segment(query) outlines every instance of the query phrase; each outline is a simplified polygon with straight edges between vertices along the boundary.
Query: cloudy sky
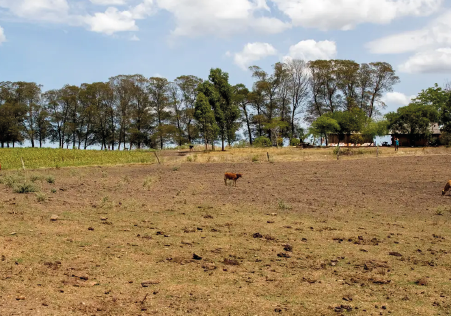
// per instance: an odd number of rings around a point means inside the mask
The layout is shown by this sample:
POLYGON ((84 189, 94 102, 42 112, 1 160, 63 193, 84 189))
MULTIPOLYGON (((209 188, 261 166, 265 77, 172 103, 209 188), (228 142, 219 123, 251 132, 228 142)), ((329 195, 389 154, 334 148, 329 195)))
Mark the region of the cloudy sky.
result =
POLYGON ((253 82, 247 66, 257 65, 268 71, 273 64, 287 57, 307 59, 350 59, 359 62, 387 61, 393 65, 402 81, 385 99, 390 111, 409 102, 409 97, 437 82, 441 86, 451 78, 451 0, 0 0, 0 81, 33 81, 44 85, 45 90, 61 87, 65 84, 80 84, 84 82, 106 81, 111 75, 140 73, 146 76, 162 76, 172 80, 181 75, 195 75, 206 79, 210 68, 219 67, 230 74, 231 84, 244 83, 250 88, 253 82))

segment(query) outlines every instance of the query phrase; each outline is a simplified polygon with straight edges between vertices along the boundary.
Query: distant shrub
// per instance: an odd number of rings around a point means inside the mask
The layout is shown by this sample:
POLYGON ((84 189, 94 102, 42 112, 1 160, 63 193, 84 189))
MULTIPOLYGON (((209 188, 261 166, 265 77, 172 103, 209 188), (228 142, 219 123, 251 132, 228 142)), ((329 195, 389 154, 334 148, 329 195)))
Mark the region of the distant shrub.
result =
POLYGON ((46 201, 47 198, 45 194, 43 193, 36 193, 37 200, 38 202, 42 202, 46 201))
POLYGON ((234 144, 233 145, 234 148, 244 148, 249 147, 250 143, 245 140, 241 140, 239 141, 234 144))
POLYGON ((283 147, 284 145, 284 143, 283 138, 278 138, 277 140, 277 144, 279 147, 283 147))
POLYGON ((10 188, 13 188, 16 183, 23 180, 21 177, 13 175, 10 175, 0 178, 0 183, 1 183, 10 188))
POLYGON ((292 209, 292 207, 284 202, 283 200, 279 200, 278 204, 278 208, 282 210, 288 210, 292 209))
POLYGON ((255 154, 252 158, 252 162, 258 162, 259 161, 259 157, 256 155, 255 154))
POLYGON ((42 177, 37 175, 33 175, 30 177, 30 181, 34 183, 35 182, 42 179, 42 177))
POLYGON ((47 182, 51 184, 54 184, 55 182, 55 178, 52 176, 48 176, 46 179, 47 182))
POLYGON ((14 192, 23 194, 26 193, 30 193, 37 192, 38 190, 36 186, 34 184, 30 183, 22 183, 24 184, 19 184, 14 187, 14 192))
POLYGON ((364 139, 361 134, 353 134, 350 138, 351 142, 355 144, 362 144, 364 143, 364 139))
POLYGON ((292 138, 291 140, 290 138, 290 146, 296 146, 300 145, 300 140, 296 138, 292 138))
POLYGON ((450 147, 451 145, 451 133, 445 132, 443 132, 440 137, 440 142, 441 144, 447 146, 445 147, 450 147))
POLYGON ((271 145, 271 140, 267 137, 263 136, 259 136, 261 137, 257 137, 254 141, 253 144, 254 147, 270 147, 271 145))

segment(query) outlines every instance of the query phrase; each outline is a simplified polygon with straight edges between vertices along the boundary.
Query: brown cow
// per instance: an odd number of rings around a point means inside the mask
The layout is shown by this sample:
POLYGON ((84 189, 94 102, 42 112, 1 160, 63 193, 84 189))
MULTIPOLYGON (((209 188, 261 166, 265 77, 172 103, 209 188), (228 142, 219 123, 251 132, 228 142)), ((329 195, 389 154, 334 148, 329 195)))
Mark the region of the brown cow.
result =
POLYGON ((442 191, 442 195, 446 195, 445 194, 451 187, 451 180, 449 180, 446 184, 443 190, 442 191))
POLYGON ((233 180, 235 185, 236 188, 236 182, 238 178, 242 177, 242 174, 229 173, 225 173, 224 177, 225 185, 227 185, 227 180, 233 180))

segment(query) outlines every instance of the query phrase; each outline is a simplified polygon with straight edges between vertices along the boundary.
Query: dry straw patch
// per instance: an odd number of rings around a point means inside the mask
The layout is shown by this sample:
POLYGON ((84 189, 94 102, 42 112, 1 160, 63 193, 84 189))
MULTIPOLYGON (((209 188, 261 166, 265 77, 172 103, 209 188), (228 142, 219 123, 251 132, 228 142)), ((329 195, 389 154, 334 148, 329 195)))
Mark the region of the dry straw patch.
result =
POLYGON ((179 164, 111 167, 78 169, 82 174, 74 173, 69 169, 29 172, 45 181, 36 181, 47 196, 46 202, 38 202, 34 193, 17 194, 4 184, 0 186, 0 314, 81 315, 128 315, 147 314, 170 315, 269 315, 273 314, 308 315, 364 314, 427 315, 450 314, 451 234, 449 228, 451 214, 447 210, 449 198, 440 196, 444 182, 438 176, 448 162, 448 156, 438 156, 371 159, 264 163, 183 163, 176 172, 172 169, 179 164), (237 187, 225 186, 222 177, 225 170, 243 171, 237 187), (142 185, 149 176, 160 180, 147 187, 142 185), (54 184, 44 180, 50 175, 54 177, 54 184))

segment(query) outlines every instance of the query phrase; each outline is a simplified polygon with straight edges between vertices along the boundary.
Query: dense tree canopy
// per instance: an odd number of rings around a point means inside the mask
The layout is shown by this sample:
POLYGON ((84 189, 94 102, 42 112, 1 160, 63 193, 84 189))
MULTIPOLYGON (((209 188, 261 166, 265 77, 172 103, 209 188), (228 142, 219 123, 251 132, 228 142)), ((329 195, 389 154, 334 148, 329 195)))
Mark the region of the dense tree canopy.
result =
MULTIPOLYGON (((180 145, 202 141, 211 144, 220 141, 223 149, 240 138, 237 133, 241 128, 249 143, 261 136, 268 137, 275 146, 279 138, 306 138, 304 131, 300 126, 302 122, 312 123, 312 130, 324 135, 333 131, 342 135, 364 129, 385 105, 381 97, 399 81, 391 65, 382 62, 359 64, 349 60, 319 60, 307 62, 302 60, 290 60, 283 63, 276 63, 269 73, 257 66, 250 67, 254 82, 251 89, 242 84, 232 86, 229 82, 229 75, 221 69, 211 69, 207 80, 188 75, 180 76, 173 81, 157 77, 147 78, 141 75, 118 75, 105 82, 85 83, 78 86, 66 85, 59 89, 44 91, 40 84, 29 82, 0 82, 0 142, 3 147, 27 141, 33 146, 41 146, 46 142, 53 142, 62 148, 72 148, 85 149, 95 145, 105 149, 145 148, 162 148, 170 144, 180 145)), ((428 97, 441 92, 427 90, 415 102, 432 103, 440 113, 443 122, 449 121, 451 107, 441 98, 428 97)))

